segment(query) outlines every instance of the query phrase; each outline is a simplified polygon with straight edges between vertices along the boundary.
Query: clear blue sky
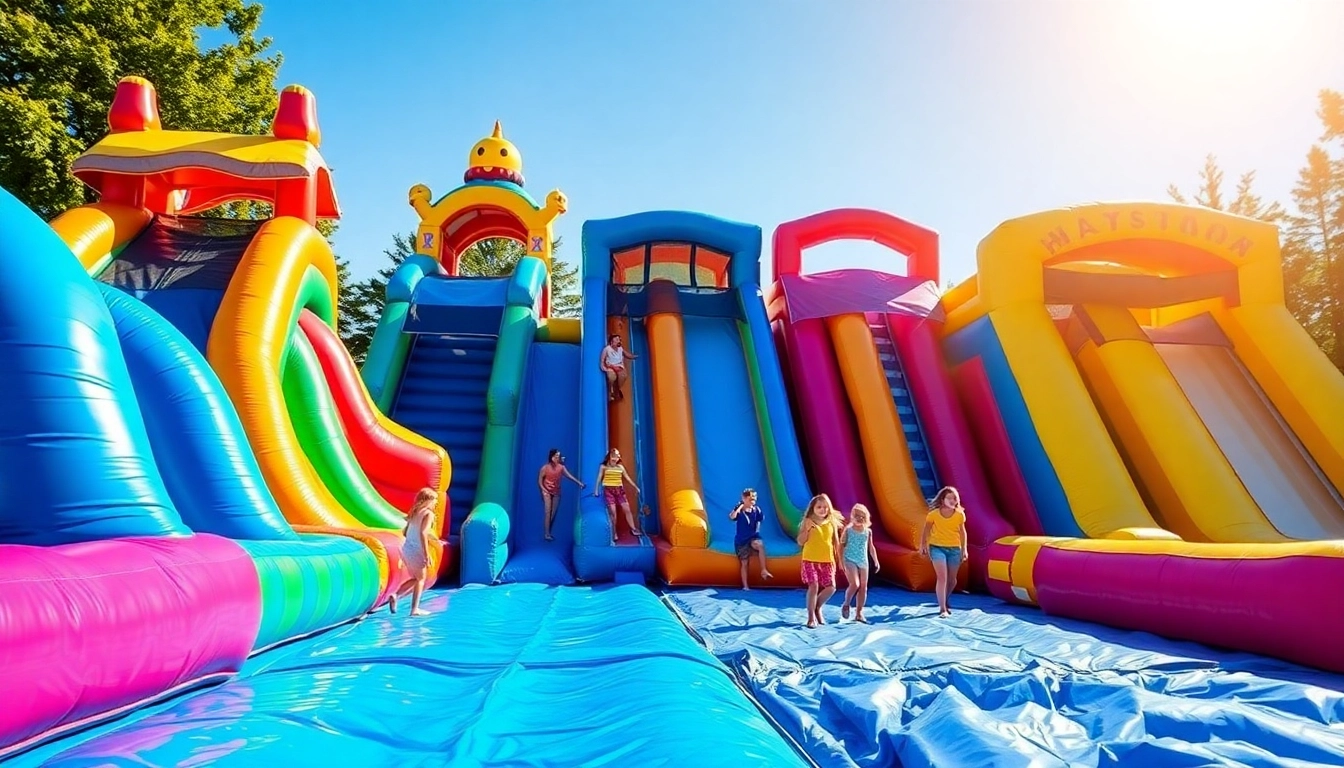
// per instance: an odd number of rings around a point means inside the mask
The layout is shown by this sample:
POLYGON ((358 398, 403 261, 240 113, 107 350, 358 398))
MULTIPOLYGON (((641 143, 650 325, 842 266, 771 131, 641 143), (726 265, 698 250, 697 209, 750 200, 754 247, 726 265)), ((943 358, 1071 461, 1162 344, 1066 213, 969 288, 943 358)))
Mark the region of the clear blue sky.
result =
MULTIPOLYGON (((577 261, 582 221, 656 209, 696 210, 761 225, 768 236, 783 221, 829 208, 855 206, 886 210, 941 232, 944 277, 959 280, 974 272, 975 246, 1001 220, 1040 210, 1096 200, 1163 199, 1168 182, 1191 186, 1205 153, 1215 152, 1231 177, 1254 168, 1262 194, 1285 200, 1310 145, 1319 138, 1315 93, 1322 88, 1344 89, 1344 3, 1331 0, 1115 2, 1056 0, 901 2, 889 0, 605 0, 454 2, 337 0, 318 7, 304 0, 269 0, 262 28, 285 58, 280 81, 305 84, 317 94, 324 145, 345 213, 336 246, 360 277, 380 265, 392 233, 411 231, 417 220, 405 200, 409 186, 425 182, 438 196, 460 183, 468 150, 499 118, 523 155, 528 188, 538 200, 554 186, 569 194, 570 211, 558 224, 567 259, 577 261)), ((808 252, 808 271, 854 266, 904 272, 904 263, 872 243, 831 245, 808 252)))

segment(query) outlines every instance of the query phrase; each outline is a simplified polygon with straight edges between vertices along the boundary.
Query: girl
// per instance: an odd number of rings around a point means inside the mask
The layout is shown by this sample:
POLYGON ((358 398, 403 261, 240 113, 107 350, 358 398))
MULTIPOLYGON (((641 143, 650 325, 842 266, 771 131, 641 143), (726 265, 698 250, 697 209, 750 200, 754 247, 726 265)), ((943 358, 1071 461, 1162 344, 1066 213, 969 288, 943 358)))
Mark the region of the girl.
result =
POLYGON ((810 501, 796 541, 802 546, 802 580, 807 586, 808 628, 826 623, 821 609, 835 591, 835 561, 839 545, 838 530, 842 521, 836 513, 827 494, 817 494, 810 501))
POLYGON ((841 617, 848 618, 851 599, 855 601, 855 622, 868 623, 862 612, 866 601, 869 577, 868 567, 871 560, 874 571, 881 571, 872 537, 870 512, 865 505, 855 504, 851 510, 848 523, 841 532, 840 543, 843 553, 843 564, 847 580, 847 587, 842 604, 841 617))
POLYGON ((644 535, 636 523, 626 493, 624 484, 629 483, 637 493, 641 493, 639 487, 629 476, 621 462, 621 456, 619 450, 611 448, 599 469, 598 478, 595 484, 595 496, 604 497, 610 523, 613 543, 617 542, 617 508, 621 510, 633 535, 638 536, 644 535))
POLYGON ((613 401, 623 398, 623 386, 627 378, 625 364, 626 360, 634 360, 638 357, 625 349, 620 334, 612 334, 607 345, 600 354, 600 367, 607 379, 609 400, 613 401))
POLYGON ((419 607, 427 575, 431 543, 445 544, 434 535, 434 509, 439 498, 436 489, 425 487, 417 493, 403 530, 405 541, 402 551, 402 558, 408 577, 388 598, 390 613, 396 613, 398 598, 408 591, 412 591, 411 616, 425 616, 429 613, 419 607))
POLYGON ((960 503, 959 493, 954 487, 948 486, 941 489, 934 498, 932 511, 928 513, 921 540, 920 553, 930 556, 937 579, 936 592, 940 610, 939 617, 944 618, 950 615, 949 595, 955 590, 958 570, 961 563, 967 559, 966 514, 960 503))
POLYGON ((541 492, 544 508, 544 538, 548 541, 553 541, 551 530, 561 491, 560 484, 562 478, 568 478, 583 488, 587 486, 569 472, 559 449, 554 448, 549 451, 547 463, 540 468, 537 480, 541 492))

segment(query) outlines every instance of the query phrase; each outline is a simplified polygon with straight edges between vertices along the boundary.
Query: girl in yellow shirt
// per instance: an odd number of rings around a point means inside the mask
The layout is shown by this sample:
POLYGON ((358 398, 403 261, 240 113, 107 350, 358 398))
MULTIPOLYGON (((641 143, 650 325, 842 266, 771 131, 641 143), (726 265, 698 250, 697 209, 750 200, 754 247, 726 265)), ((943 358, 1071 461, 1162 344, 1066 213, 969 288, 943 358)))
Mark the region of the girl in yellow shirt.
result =
POLYGON ((821 608, 836 591, 835 566, 839 549, 839 530, 843 523, 841 516, 836 512, 830 499, 826 494, 819 494, 811 498, 796 541, 802 546, 802 579, 807 588, 808 628, 826 623, 821 608))
POLYGON ((949 596, 955 589, 958 570, 961 563, 967 559, 966 514, 961 506, 958 490, 948 485, 939 491, 933 501, 933 509, 927 515, 920 546, 920 554, 930 556, 937 579, 936 592, 940 610, 939 618, 950 616, 949 596))

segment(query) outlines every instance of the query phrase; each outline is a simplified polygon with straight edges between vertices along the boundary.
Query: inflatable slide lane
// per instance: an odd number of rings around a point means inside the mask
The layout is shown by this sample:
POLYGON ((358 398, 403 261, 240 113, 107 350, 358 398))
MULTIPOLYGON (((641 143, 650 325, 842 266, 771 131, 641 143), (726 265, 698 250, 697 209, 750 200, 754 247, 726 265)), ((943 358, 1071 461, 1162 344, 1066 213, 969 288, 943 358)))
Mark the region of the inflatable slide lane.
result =
POLYGON ((809 496, 784 383, 772 342, 759 284, 760 229, 691 212, 651 212, 609 220, 585 222, 583 239, 585 291, 580 379, 581 463, 584 480, 592 479, 609 449, 617 449, 641 493, 630 497, 644 536, 634 536, 620 516, 613 531, 603 501, 590 493, 580 503, 574 561, 579 578, 596 581, 624 572, 657 572, 669 584, 737 585, 740 575, 733 545, 735 527, 727 516, 745 488, 755 488, 766 513, 762 534, 777 585, 800 582, 800 551, 794 539, 809 496), (619 335, 634 355, 624 397, 611 402, 598 358, 610 337, 619 335))
POLYGON ((175 327, 209 362, 237 412, 265 484, 286 519, 300 531, 333 533, 356 539, 372 549, 383 566, 382 588, 398 580, 404 513, 419 487, 445 488, 451 471, 444 450, 377 414, 336 334, 336 267, 330 247, 314 226, 317 219, 338 216, 331 179, 317 150, 318 135, 312 95, 294 86, 282 93, 271 137, 232 137, 218 134, 161 130, 152 85, 130 77, 120 85, 108 119, 114 131, 74 162, 73 173, 103 196, 100 202, 58 216, 52 226, 96 280, 139 300, 175 327), (234 198, 273 204, 276 218, 257 222, 193 216, 234 198))
POLYGON ((0 714, 0 757, 151 700, 236 672, 250 653, 360 615, 374 605, 385 574, 372 548, 349 537, 296 533, 279 512, 222 383, 187 337, 142 301, 87 276, 71 252, 49 227, 6 192, 0 193, 0 352, 0 489, 0 609, 0 657, 14 696, 0 714))
POLYGON ((1006 599, 1038 605, 1047 612, 1266 654, 1336 671, 1344 670, 1344 614, 1320 608, 1344 600, 1344 431, 1344 379, 1285 309, 1278 233, 1273 226, 1201 208, 1135 203, 1097 204, 1042 213, 1006 222, 980 243, 978 277, 945 295, 945 350, 986 455, 997 457, 999 489, 1021 533, 1045 535, 1004 539, 990 548, 989 589, 1006 599))
POLYGON ((462 550, 461 578, 464 583, 495 583, 509 558, 520 414, 533 343, 548 309, 553 221, 567 209, 564 194, 553 189, 541 206, 523 188, 521 156, 496 123, 494 133, 472 147, 463 184, 434 202, 429 187, 415 184, 407 198, 420 218, 414 253, 397 269, 387 287, 385 307, 361 373, 378 407, 393 420, 438 442, 452 453, 455 471, 448 492, 452 512, 445 529, 462 550), (528 248, 509 277, 462 277, 457 272, 462 253, 475 244, 489 238, 508 238, 528 248))
POLYGON ((938 249, 936 233, 890 215, 872 210, 838 209, 786 223, 775 231, 773 253, 774 280, 769 305, 775 341, 786 358, 813 478, 846 514, 854 503, 863 503, 872 510, 881 576, 912 590, 933 590, 934 576, 929 558, 916 553, 930 502, 942 484, 957 487, 968 512, 968 541, 973 552, 958 581, 983 586, 989 543, 1014 532, 998 511, 939 349, 941 313, 937 311, 938 249), (820 244, 846 239, 875 240, 906 258, 909 277, 855 269, 803 275, 802 251, 820 244))

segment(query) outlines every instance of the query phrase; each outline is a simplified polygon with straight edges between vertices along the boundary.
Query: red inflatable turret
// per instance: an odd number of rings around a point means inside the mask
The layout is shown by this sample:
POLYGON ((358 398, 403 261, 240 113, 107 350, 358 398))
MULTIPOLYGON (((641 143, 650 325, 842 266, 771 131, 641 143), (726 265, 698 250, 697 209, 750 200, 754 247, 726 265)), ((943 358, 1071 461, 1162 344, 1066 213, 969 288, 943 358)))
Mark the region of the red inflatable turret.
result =
POLYGON ((315 98, 310 91, 300 85, 289 85, 281 93, 272 126, 272 134, 275 138, 304 140, 315 146, 320 146, 321 135, 318 123, 315 98))
POLYGON ((157 100, 157 94, 153 85, 145 78, 134 76, 127 76, 119 81, 108 115, 108 122, 111 133, 119 133, 162 129, 157 100))

